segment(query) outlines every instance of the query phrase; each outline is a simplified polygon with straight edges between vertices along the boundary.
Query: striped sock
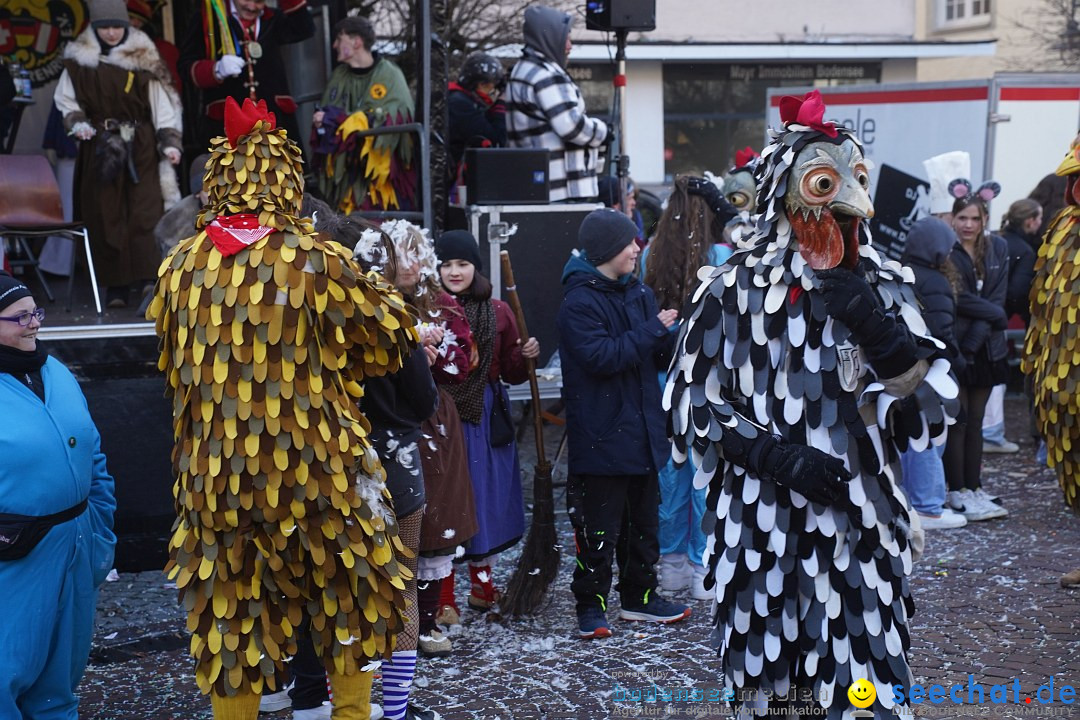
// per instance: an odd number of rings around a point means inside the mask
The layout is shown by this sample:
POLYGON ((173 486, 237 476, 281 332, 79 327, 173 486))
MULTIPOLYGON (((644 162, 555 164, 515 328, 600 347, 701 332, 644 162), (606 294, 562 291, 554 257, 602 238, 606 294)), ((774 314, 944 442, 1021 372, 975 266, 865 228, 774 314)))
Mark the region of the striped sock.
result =
POLYGON ((382 663, 382 679, 384 719, 389 720, 405 720, 409 696, 414 677, 417 655, 416 649, 409 651, 394 651, 390 661, 382 663))

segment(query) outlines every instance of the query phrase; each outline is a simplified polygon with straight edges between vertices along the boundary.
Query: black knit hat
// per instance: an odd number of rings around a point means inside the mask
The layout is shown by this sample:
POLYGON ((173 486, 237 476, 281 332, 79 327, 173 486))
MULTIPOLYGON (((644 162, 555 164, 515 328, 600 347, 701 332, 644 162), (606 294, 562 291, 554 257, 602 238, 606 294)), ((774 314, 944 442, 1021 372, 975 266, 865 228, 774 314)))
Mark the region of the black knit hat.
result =
POLYGON ((624 213, 611 209, 605 208, 592 211, 582 222, 579 229, 579 244, 589 262, 596 266, 604 263, 618 255, 627 245, 635 240, 637 233, 637 226, 624 213))
POLYGON ((453 260, 464 260, 472 264, 477 272, 482 271, 483 266, 477 240, 470 232, 463 230, 452 230, 441 235, 435 242, 435 250, 440 264, 453 260))
POLYGON ((27 286, 4 271, 0 271, 0 313, 18 300, 28 297, 32 297, 32 293, 27 286))

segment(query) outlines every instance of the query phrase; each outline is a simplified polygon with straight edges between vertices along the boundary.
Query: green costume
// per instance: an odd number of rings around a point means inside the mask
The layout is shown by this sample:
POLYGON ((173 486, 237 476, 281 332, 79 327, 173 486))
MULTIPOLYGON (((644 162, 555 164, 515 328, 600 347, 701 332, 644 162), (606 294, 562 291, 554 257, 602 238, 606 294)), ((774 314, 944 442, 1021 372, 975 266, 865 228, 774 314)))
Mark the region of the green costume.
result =
POLYGON ((413 119, 414 103, 404 75, 394 63, 376 55, 375 65, 360 70, 343 64, 334 69, 320 103, 326 115, 312 143, 317 156, 319 188, 328 203, 347 213, 357 209, 385 209, 411 207, 415 200, 416 178, 412 163, 414 139, 410 133, 395 133, 364 137, 356 135, 359 131, 411 123, 413 119))

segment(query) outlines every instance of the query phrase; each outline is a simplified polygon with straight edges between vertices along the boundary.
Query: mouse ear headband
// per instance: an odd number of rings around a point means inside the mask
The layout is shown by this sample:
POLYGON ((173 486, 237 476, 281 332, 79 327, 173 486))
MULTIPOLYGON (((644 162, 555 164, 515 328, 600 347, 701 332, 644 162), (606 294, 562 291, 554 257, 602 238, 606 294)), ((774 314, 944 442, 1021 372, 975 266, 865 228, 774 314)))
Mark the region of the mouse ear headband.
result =
POLYGON ((948 186, 949 193, 956 199, 963 199, 973 197, 977 197, 984 203, 988 203, 998 196, 1001 192, 1001 188, 1000 184, 993 180, 988 180, 983 183, 975 190, 968 179, 958 178, 951 181, 948 186))

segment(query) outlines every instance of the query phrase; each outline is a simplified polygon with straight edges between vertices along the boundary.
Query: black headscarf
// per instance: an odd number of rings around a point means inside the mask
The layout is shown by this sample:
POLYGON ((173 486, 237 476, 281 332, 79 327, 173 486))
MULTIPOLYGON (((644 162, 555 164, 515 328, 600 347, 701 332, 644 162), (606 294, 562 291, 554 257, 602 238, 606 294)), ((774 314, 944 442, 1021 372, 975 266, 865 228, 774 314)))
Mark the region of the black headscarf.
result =
MULTIPOLYGON (((28 373, 38 372, 47 359, 47 355, 38 344, 34 351, 26 351, 6 345, 0 344, 0 372, 9 373, 13 375, 21 381, 26 382, 24 376, 28 373)), ((32 297, 32 294, 24 284, 7 273, 0 270, 0 316, 5 316, 8 309, 12 304, 26 297, 32 297)))

